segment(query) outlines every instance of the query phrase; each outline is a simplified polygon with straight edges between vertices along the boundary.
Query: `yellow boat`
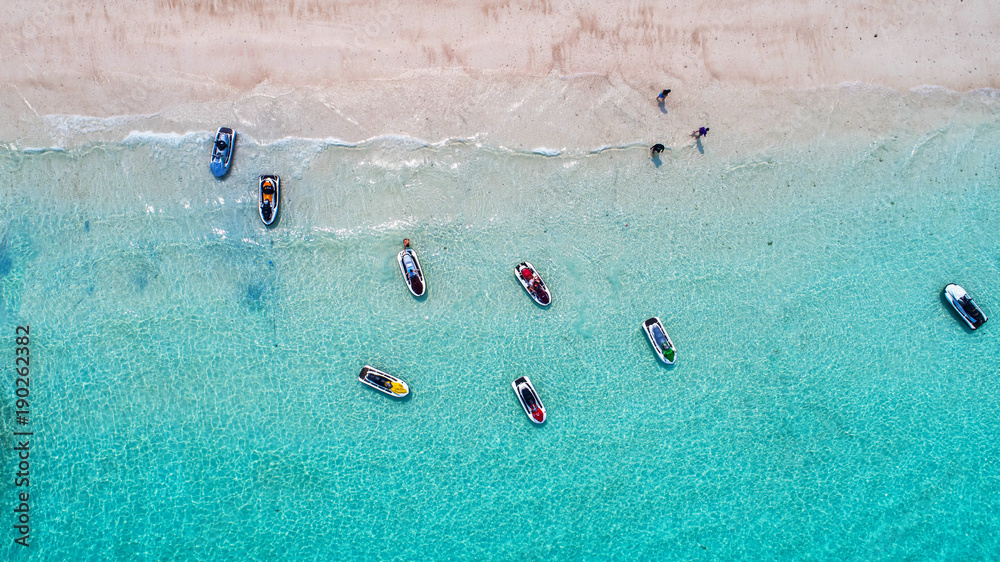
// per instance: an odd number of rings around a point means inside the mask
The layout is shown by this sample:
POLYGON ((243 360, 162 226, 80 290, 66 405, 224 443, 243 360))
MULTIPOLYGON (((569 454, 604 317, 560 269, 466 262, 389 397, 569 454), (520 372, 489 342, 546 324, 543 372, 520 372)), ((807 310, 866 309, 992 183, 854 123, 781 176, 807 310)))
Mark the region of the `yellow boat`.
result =
POLYGON ((406 397, 409 393, 409 389, 407 384, 400 379, 366 364, 362 369, 359 375, 359 381, 364 384, 387 395, 399 398, 406 397))

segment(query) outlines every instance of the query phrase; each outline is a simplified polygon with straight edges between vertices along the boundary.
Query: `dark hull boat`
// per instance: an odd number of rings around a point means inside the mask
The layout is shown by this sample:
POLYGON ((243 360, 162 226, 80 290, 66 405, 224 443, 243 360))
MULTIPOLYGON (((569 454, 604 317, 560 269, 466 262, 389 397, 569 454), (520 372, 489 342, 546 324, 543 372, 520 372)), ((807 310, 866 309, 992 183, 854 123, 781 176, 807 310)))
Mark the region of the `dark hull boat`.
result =
POLYGON ((515 275, 523 287, 532 299, 538 304, 542 306, 548 306, 551 302, 551 295, 546 286, 535 269, 530 263, 525 261, 518 264, 515 268, 515 275))
POLYGON ((398 263, 405 282, 410 291, 414 296, 419 297, 424 295, 426 288, 424 276, 419 260, 415 251, 409 247, 409 239, 404 240, 404 248, 397 256, 398 263))
POLYGON ((541 424, 545 422, 547 418, 547 413, 533 385, 528 377, 524 376, 519 378, 512 382, 512 387, 522 407, 530 420, 536 424, 541 424))
POLYGON ((955 284, 948 284, 944 289, 944 293, 947 300, 970 328, 974 330, 977 329, 987 321, 987 318, 981 309, 972 299, 962 287, 955 284))

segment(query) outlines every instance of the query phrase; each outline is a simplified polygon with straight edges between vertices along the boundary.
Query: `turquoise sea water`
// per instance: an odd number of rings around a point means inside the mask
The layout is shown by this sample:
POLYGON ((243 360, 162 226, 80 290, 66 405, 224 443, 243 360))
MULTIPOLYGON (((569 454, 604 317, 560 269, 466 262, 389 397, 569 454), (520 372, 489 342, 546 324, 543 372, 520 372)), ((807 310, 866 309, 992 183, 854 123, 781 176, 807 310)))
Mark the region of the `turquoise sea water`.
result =
MULTIPOLYGON (((209 131, 182 136, 134 135, 122 142, 60 151, 1 150, 0 253, 4 355, 13 364, 15 325, 31 329, 31 558, 47 559, 598 560, 834 558, 994 558, 1000 550, 1000 452, 997 319, 972 333, 943 302, 940 289, 948 282, 963 284, 991 316, 1000 317, 1000 126, 992 120, 862 142, 846 138, 717 157, 712 148, 674 147, 655 168, 642 146, 549 156, 460 142, 432 145, 392 137, 349 146, 293 138, 264 145, 242 138, 229 177, 219 182, 208 173, 209 131), (415 300, 404 288, 394 259, 404 237, 412 239, 428 278, 428 297, 415 300), (282 210, 275 228, 264 229, 255 210, 256 176, 268 172, 282 175, 282 210), (411 399, 396 402, 357 383, 357 373, 366 362, 404 378, 413 390, 411 399), (529 374, 550 413, 546 426, 533 427, 517 404, 509 382, 529 374), (511 267, 527 258, 554 292, 551 308, 534 306, 515 279, 511 267), (678 364, 659 365, 639 323, 660 315, 678 349, 678 364)), ((14 381, 9 369, 3 381, 3 558, 26 557, 14 540, 14 381)))

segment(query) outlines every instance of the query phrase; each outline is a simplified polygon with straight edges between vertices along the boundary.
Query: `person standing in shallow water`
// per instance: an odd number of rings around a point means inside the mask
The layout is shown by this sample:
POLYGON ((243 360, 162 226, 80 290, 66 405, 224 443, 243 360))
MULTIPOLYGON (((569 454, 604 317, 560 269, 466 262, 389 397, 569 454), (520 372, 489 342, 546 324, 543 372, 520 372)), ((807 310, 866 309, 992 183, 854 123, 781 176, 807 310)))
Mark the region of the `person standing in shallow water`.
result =
POLYGON ((650 149, 650 156, 655 159, 665 149, 664 145, 658 143, 653 145, 650 149))
POLYGON ((701 137, 707 136, 709 129, 708 127, 701 127, 697 130, 692 132, 691 136, 697 139, 701 137))

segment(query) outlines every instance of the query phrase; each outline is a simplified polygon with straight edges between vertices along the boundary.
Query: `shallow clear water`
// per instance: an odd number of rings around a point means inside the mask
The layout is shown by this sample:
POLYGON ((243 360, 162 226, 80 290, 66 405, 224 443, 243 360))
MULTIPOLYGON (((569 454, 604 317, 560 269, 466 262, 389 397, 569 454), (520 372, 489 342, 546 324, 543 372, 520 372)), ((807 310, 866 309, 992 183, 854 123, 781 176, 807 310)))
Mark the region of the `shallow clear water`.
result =
MULTIPOLYGON (((230 176, 219 182, 208 173, 209 132, 179 137, 147 135, 70 151, 0 151, 4 188, 0 265, 6 353, 14 361, 13 326, 30 324, 32 345, 32 555, 39 559, 161 558, 478 559, 989 558, 1000 549, 997 361, 1000 345, 993 322, 972 333, 943 302, 940 289, 948 282, 963 284, 991 316, 1000 315, 1000 128, 993 121, 858 145, 849 139, 735 157, 715 157, 711 146, 674 148, 656 168, 641 147, 547 156, 458 142, 433 146, 391 137, 351 147, 292 138, 268 145, 240 142, 230 176), (428 297, 416 300, 404 288, 394 258, 405 236, 412 240, 427 275, 428 297), (255 213, 256 174, 282 175, 282 207, 276 227, 265 230, 255 213), (356 375, 366 362, 404 378, 413 388, 411 399, 395 402, 357 383, 356 375), (546 426, 533 427, 517 403, 509 382, 530 374, 550 414, 546 426), (554 293, 551 308, 534 306, 512 275, 514 263, 532 261, 554 293), (676 367, 659 365, 639 323, 660 315, 679 352, 676 367)), ((12 445, 4 443, 3 509, 13 521, 12 445)), ((14 432, 12 375, 6 379, 4 439, 14 432)), ((2 551, 21 556, 8 524, 2 551)))

